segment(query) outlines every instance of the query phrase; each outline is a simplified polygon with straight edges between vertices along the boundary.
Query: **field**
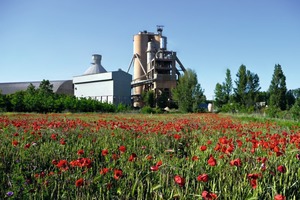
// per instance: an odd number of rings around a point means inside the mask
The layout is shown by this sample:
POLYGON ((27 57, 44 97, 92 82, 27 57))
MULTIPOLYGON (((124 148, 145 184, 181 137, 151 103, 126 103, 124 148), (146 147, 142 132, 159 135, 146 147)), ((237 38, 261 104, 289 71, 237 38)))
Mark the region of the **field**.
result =
POLYGON ((0 199, 181 199, 264 199, 287 200, 300 199, 300 127, 292 124, 288 126, 269 121, 257 121, 234 118, 230 116, 213 114, 170 114, 152 115, 130 114, 3 114, 0 117, 0 199))

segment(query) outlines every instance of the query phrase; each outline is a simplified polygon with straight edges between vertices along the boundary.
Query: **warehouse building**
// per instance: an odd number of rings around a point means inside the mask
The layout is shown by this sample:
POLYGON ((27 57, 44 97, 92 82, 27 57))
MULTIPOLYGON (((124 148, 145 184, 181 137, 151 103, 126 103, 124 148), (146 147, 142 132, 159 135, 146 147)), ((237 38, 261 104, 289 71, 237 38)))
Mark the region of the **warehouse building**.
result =
POLYGON ((90 66, 83 75, 73 77, 74 91, 74 95, 79 98, 83 97, 88 98, 96 99, 102 102, 105 102, 115 104, 124 103, 122 104, 131 105, 131 85, 132 77, 130 74, 125 72, 120 69, 117 71, 107 72, 101 64, 102 55, 94 54, 92 57, 93 61, 90 66))
MULTIPOLYGON (((31 83, 37 89, 39 86, 41 82, 42 81, 34 81, 30 82, 16 82, 0 83, 0 88, 1 94, 6 94, 4 95, 11 94, 12 94, 19 91, 23 91, 27 90, 28 87, 31 83)), ((57 94, 62 94, 73 95, 74 93, 73 85, 72 80, 60 80, 56 81, 50 81, 50 85, 51 83, 53 86, 53 92, 57 94)))

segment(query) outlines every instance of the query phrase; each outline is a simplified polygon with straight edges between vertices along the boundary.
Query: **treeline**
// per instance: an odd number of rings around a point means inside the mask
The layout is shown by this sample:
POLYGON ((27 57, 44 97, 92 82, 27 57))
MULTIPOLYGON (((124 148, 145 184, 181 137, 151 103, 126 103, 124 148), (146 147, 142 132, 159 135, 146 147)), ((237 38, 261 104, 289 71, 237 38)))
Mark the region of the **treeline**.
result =
POLYGON ((23 91, 19 91, 13 94, 5 95, 0 93, 0 112, 35 112, 39 113, 60 112, 115 112, 127 110, 127 106, 121 104, 117 105, 110 104, 105 102, 104 103, 90 98, 77 98, 73 96, 61 94, 55 94, 53 91, 53 85, 47 80, 43 80, 40 84, 38 88, 31 84, 28 86, 27 90, 23 91))
POLYGON ((247 69, 245 65, 241 65, 236 75, 236 79, 234 81, 234 86, 231 76, 231 72, 228 68, 226 71, 225 81, 221 83, 217 83, 215 87, 215 109, 222 112, 232 112, 251 113, 256 112, 263 113, 271 117, 291 119, 299 119, 300 115, 300 88, 291 90, 288 90, 286 86, 286 78, 283 72, 281 65, 275 64, 274 71, 268 91, 260 91, 259 76, 247 69))

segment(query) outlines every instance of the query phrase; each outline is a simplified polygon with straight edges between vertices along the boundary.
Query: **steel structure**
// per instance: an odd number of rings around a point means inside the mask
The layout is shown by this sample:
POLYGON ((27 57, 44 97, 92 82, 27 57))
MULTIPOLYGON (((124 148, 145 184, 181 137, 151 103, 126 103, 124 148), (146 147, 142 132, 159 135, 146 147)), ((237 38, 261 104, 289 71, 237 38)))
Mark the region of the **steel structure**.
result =
POLYGON ((171 98, 171 89, 176 87, 179 76, 180 78, 181 72, 185 72, 185 68, 177 57, 176 52, 167 50, 167 37, 162 35, 163 30, 163 26, 157 26, 157 33, 150 32, 144 31, 134 35, 134 53, 128 69, 128 73, 133 63, 134 66, 133 79, 131 83, 132 90, 133 107, 143 107, 142 96, 143 92, 146 92, 151 90, 154 91, 155 96, 156 100, 162 94, 167 95, 170 100, 171 98))

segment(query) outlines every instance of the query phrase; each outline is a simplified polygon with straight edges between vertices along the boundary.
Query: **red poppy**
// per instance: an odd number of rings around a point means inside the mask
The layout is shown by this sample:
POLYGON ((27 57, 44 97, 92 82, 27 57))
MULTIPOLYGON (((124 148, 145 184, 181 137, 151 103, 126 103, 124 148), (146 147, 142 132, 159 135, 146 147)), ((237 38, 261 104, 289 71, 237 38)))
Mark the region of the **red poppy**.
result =
POLYGON ((257 186, 257 179, 251 179, 250 182, 252 188, 255 189, 257 186))
POLYGON ((115 169, 114 172, 114 179, 119 180, 122 176, 123 174, 121 169, 115 169))
POLYGON ((208 160, 208 165, 213 166, 217 165, 216 159, 211 155, 210 154, 210 158, 208 160))
POLYGON ((233 166, 237 166, 238 167, 242 165, 241 161, 238 157, 238 159, 233 159, 235 160, 230 161, 230 165, 233 166))
POLYGON ((57 138, 57 134, 52 134, 51 137, 51 139, 56 140, 57 138))
POLYGON ((58 163, 58 161, 54 159, 53 158, 52 163, 53 165, 57 165, 58 163))
POLYGON ((112 154, 112 159, 115 160, 119 159, 119 155, 115 153, 112 154))
POLYGON ((261 165, 261 170, 264 171, 266 170, 266 165, 267 164, 263 163, 261 165))
POLYGON ((151 155, 147 155, 146 159, 149 160, 151 160, 153 157, 151 155))
POLYGON ((68 165, 68 161, 64 160, 60 160, 57 164, 56 166, 60 168, 66 168, 68 165))
POLYGON ((160 166, 155 165, 150 167, 151 171, 158 171, 159 167, 160 166))
POLYGON ((80 155, 84 154, 84 150, 82 149, 81 149, 77 151, 77 154, 80 155))
POLYGON ((76 181, 75 183, 76 187, 80 187, 84 185, 84 182, 83 178, 81 178, 77 180, 76 181))
POLYGON ((206 151, 207 149, 208 148, 204 145, 203 144, 200 148, 201 151, 206 151))
POLYGON ((192 159, 192 161, 197 161, 199 159, 198 156, 193 156, 192 159))
POLYGON ((285 200, 286 198, 286 197, 280 194, 276 194, 278 195, 275 195, 274 200, 285 200))
POLYGON ((281 165, 277 167, 277 170, 282 173, 285 173, 286 171, 286 167, 283 165, 281 165))
POLYGON ((175 183, 179 185, 181 187, 183 187, 185 183, 185 179, 182 177, 178 175, 177 174, 174 178, 175 183))
POLYGON ((137 155, 134 153, 132 153, 129 158, 128 161, 132 162, 136 159, 137 155))
POLYGON ((108 149, 103 149, 102 152, 102 156, 106 156, 109 152, 108 153, 108 149))
POLYGON ((202 174, 198 176, 197 179, 199 181, 203 182, 207 182, 209 180, 209 176, 206 174, 202 174))
POLYGON ((177 134, 175 134, 173 135, 174 139, 179 140, 181 137, 181 135, 177 134))
POLYGON ((156 163, 157 164, 155 165, 160 167, 162 164, 162 160, 160 160, 156 163))
POLYGON ((62 139, 64 138, 60 139, 60 143, 61 145, 65 145, 66 143, 64 139, 62 139))
POLYGON ((26 143, 28 144, 25 144, 24 148, 27 149, 32 145, 30 143, 26 143))
POLYGON ((250 183, 253 189, 255 189, 257 186, 257 179, 262 175, 258 174, 249 174, 246 176, 250 179, 250 183))
POLYGON ((123 153, 126 152, 126 147, 124 146, 120 146, 119 149, 119 151, 123 153))
POLYGON ((202 198, 205 200, 210 200, 217 199, 217 195, 215 193, 211 193, 207 191, 203 191, 202 194, 202 198))
POLYGON ((12 144, 14 146, 16 146, 20 143, 18 141, 14 140, 13 139, 12 144))
POLYGON ((109 172, 109 168, 104 168, 100 170, 100 174, 103 175, 104 175, 109 172))

